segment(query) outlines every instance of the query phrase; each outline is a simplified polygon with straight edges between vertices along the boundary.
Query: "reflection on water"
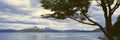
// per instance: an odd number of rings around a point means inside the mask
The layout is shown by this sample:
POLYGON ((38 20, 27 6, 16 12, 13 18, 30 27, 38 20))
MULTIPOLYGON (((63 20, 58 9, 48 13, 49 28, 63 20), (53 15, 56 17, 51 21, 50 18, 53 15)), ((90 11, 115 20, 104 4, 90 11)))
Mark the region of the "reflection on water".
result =
POLYGON ((103 34, 99 32, 96 33, 96 32, 93 33, 0 33, 0 40, 98 40, 98 37, 103 34))

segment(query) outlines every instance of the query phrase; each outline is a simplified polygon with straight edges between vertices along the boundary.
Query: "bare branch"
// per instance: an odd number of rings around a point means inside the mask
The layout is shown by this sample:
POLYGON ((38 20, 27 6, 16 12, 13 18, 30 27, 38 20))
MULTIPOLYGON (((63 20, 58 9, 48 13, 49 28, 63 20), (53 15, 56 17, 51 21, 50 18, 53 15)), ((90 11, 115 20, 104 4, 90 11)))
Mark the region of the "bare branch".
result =
POLYGON ((108 12, 106 11, 108 11, 107 8, 105 1, 106 0, 101 0, 101 5, 104 12, 104 17, 107 18, 107 16, 108 12))
POLYGON ((96 1, 98 4, 99 5, 101 6, 101 2, 100 4, 99 1, 96 1))
POLYGON ((85 14, 83 14, 88 20, 98 26, 99 26, 99 27, 103 33, 107 36, 107 33, 101 25, 91 19, 85 14))
POLYGON ((85 14, 83 14, 89 21, 97 25, 101 25, 96 22, 92 20, 85 14))
POLYGON ((108 5, 107 5, 109 9, 110 12, 111 10, 111 5, 112 5, 110 0, 106 0, 108 5))
POLYGON ((112 16, 114 12, 120 5, 120 1, 118 0, 115 5, 112 9, 111 13, 112 12, 111 14, 108 15, 112 16))
POLYGON ((113 4, 111 0, 106 0, 106 3, 109 4, 105 7, 108 7, 109 14, 108 12, 109 15, 107 16, 112 17, 110 16, 111 14, 111 10, 112 12, 111 5, 113 4))
POLYGON ((68 17, 78 22, 89 25, 95 25, 95 24, 84 22, 71 17, 68 17))

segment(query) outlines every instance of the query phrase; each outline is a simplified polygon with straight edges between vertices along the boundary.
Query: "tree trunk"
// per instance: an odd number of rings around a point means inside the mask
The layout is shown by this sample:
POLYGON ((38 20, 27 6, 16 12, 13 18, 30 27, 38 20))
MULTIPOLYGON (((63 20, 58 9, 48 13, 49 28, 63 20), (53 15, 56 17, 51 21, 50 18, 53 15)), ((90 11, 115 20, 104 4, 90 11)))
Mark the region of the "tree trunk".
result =
POLYGON ((113 37, 112 32, 111 28, 112 30, 112 24, 111 17, 107 17, 109 18, 106 18, 106 26, 107 36, 108 40, 114 40, 113 37))

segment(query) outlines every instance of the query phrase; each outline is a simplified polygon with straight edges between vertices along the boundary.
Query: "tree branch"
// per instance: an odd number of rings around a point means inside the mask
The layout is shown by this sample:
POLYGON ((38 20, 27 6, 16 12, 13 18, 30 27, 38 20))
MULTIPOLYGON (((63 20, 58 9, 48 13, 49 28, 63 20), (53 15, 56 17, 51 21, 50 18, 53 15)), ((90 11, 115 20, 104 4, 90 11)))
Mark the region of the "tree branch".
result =
POLYGON ((88 20, 96 25, 101 25, 96 22, 92 20, 85 14, 83 14, 88 20))
POLYGON ((111 7, 112 3, 112 1, 108 0, 106 0, 106 3, 109 4, 105 7, 108 7, 109 14, 108 12, 109 15, 108 16, 111 17, 110 15, 112 14, 111 11, 112 11, 111 7))
POLYGON ((98 4, 99 5, 101 6, 101 2, 100 4, 99 1, 96 1, 98 4))
POLYGON ((112 16, 114 12, 120 5, 120 1, 118 0, 115 5, 112 9, 111 13, 112 12, 111 14, 108 15, 112 16))
POLYGON ((108 5, 107 5, 109 9, 110 12, 111 10, 111 6, 112 4, 110 0, 106 0, 108 5))
POLYGON ((101 25, 91 19, 85 14, 83 14, 88 20, 98 26, 99 26, 99 27, 103 33, 107 36, 107 33, 101 25))
POLYGON ((78 22, 89 25, 95 25, 95 24, 84 22, 71 17, 68 17, 78 22))
POLYGON ((107 8, 105 1, 107 0, 101 0, 101 5, 104 12, 104 17, 107 18, 107 16, 108 12, 106 11, 108 11, 107 8))

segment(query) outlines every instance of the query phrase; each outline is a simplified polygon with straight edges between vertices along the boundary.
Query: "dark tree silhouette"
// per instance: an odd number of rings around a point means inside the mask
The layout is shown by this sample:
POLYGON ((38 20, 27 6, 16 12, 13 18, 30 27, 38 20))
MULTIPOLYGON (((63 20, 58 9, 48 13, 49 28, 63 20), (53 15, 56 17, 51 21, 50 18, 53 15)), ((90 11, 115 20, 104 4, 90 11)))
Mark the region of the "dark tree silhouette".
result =
POLYGON ((91 1, 94 1, 92 0, 41 0, 42 6, 43 7, 46 9, 53 11, 55 12, 52 14, 50 14, 42 15, 43 18, 48 18, 52 17, 50 18, 63 19, 70 18, 74 20, 80 22, 78 23, 83 23, 84 24, 98 26, 108 39, 109 40, 114 40, 114 37, 112 33, 112 16, 116 10, 120 5, 120 0, 94 0, 95 1, 97 2, 100 7, 102 7, 102 9, 104 13, 103 12, 105 20, 106 25, 105 23, 106 27, 106 30, 104 30, 102 26, 100 26, 102 25, 97 22, 91 19, 90 17, 91 15, 87 12, 90 10, 88 10, 91 5, 91 3, 90 5, 91 1), (86 20, 88 21, 90 22, 86 22, 86 20))
POLYGON ((118 40, 120 40, 120 15, 117 20, 113 26, 112 29, 113 32, 111 33, 114 34, 115 38, 116 36, 118 40))

